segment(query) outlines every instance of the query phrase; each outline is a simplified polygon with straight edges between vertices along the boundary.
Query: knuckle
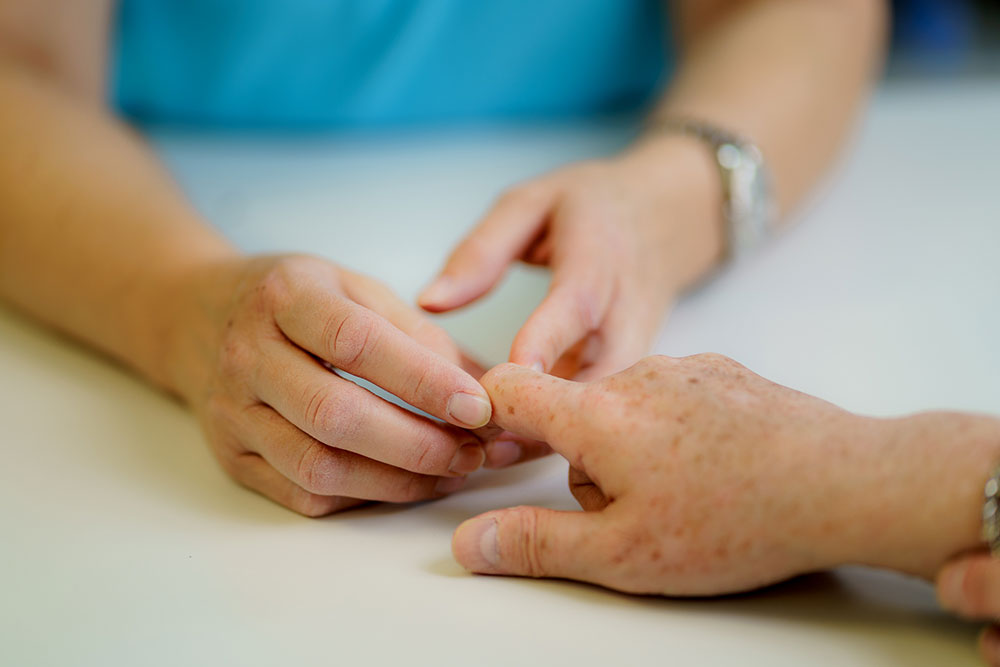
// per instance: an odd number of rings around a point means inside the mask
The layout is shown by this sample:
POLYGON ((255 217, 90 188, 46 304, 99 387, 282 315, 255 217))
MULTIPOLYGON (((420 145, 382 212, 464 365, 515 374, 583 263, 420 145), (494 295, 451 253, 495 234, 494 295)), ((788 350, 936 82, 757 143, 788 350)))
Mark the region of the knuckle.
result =
POLYGON ((354 367, 364 364, 376 342, 379 328, 379 320, 375 314, 365 309, 355 308, 346 313, 336 312, 330 315, 324 328, 323 339, 328 341, 330 358, 340 365, 347 367, 354 367))
POLYGON ((332 495, 336 492, 338 470, 331 452, 322 444, 314 442, 304 447, 300 451, 294 468, 297 481, 302 488, 312 493, 327 495, 332 495))
POLYGON ((306 400, 305 422, 313 434, 328 444, 335 445, 337 440, 350 440, 356 435, 364 408, 362 402, 351 400, 329 386, 322 386, 313 390, 306 400))
POLYGON ((707 352, 694 355, 688 358, 700 365, 711 368, 729 370, 733 370, 743 368, 739 363, 728 357, 722 354, 713 352, 707 352))
POLYGON ((415 444, 409 450, 411 459, 406 466, 412 471, 432 474, 445 471, 448 461, 443 460, 442 454, 444 439, 441 434, 434 430, 426 429, 417 435, 415 444))
POLYGON ((547 538, 539 513, 531 507, 522 506, 511 509, 507 520, 513 521, 518 530, 520 538, 514 545, 517 552, 510 555, 516 563, 520 564, 523 573, 532 577, 543 577, 549 574, 545 566, 550 554, 551 544, 547 538))

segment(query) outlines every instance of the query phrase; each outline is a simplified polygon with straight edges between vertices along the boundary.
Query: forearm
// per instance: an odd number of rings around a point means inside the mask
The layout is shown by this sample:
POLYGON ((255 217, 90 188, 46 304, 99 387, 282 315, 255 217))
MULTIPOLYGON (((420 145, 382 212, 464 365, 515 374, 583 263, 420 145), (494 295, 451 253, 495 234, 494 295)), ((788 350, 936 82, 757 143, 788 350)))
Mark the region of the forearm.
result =
POLYGON ((680 28, 680 65, 654 116, 670 115, 703 119, 748 137, 761 147, 774 177, 776 199, 781 213, 790 210, 819 178, 844 143, 855 114, 864 99, 882 59, 886 30, 885 3, 873 0, 727 0, 675 2, 675 19, 680 28))
POLYGON ((40 77, 9 62, 0 62, 0 167, 0 298, 128 363, 158 383, 173 390, 167 343, 182 284, 194 270, 230 256, 235 252, 222 237, 203 224, 143 142, 108 113, 83 103, 40 77))

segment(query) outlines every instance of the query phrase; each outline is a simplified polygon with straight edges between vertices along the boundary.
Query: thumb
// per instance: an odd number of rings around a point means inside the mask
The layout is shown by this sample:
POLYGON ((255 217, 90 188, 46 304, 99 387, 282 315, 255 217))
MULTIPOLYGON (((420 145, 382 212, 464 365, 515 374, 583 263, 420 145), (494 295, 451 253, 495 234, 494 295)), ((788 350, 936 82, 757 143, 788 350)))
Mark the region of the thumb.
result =
POLYGON ((456 560, 468 570, 479 573, 540 577, 552 577, 591 581, 600 574, 594 556, 598 540, 594 539, 600 528, 601 515, 596 513, 558 511, 530 506, 523 506, 488 513, 466 521, 460 525, 453 535, 452 548, 456 560))
POLYGON ((968 618, 1000 618, 1000 561, 984 551, 960 556, 948 562, 939 572, 936 582, 937 595, 942 607, 958 615, 968 618))
POLYGON ((427 311, 444 312, 465 305, 487 293, 500 280, 509 265, 524 254, 536 238, 545 221, 554 196, 550 188, 522 188, 512 190, 501 197, 479 224, 453 251, 437 279, 422 292, 417 303, 427 311))
POLYGON ((490 396, 493 406, 493 422, 506 430, 537 440, 546 441, 565 456, 570 457, 575 450, 575 445, 558 437, 558 432, 575 419, 577 398, 584 385, 506 362, 491 369, 479 381, 490 396))

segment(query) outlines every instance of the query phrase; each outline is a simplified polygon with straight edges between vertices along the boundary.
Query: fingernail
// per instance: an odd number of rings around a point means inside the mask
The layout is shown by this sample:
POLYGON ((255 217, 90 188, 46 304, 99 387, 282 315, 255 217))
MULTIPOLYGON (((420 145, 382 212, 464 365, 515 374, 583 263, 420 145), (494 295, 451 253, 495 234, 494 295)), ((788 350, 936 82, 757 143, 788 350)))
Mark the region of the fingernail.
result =
POLYGON ((478 428, 488 423, 491 415, 491 403, 483 397, 468 393, 460 392, 453 395, 448 402, 447 411, 450 417, 470 428, 478 428))
POLYGON ((453 493, 459 490, 466 484, 466 477, 452 477, 450 478, 442 478, 435 484, 435 493, 445 495, 453 493))
POLYGON ((441 302, 447 299, 453 292, 453 283, 452 279, 442 276, 437 279, 423 291, 419 298, 419 302, 432 304, 441 302))
POLYGON ((480 468, 486 460, 486 454, 482 446, 477 444, 468 444, 460 447, 453 458, 450 465, 449 470, 454 473, 459 474, 468 474, 480 468))
POLYGON ((963 592, 964 582, 969 565, 963 561, 946 568, 940 576, 938 590, 939 602, 944 609, 951 612, 958 612, 963 605, 963 592))
POLYGON ((487 445, 486 451, 486 464, 488 468, 500 468, 508 466, 520 460, 522 456, 522 449, 519 443, 512 441, 497 441, 487 445))
POLYGON ((500 571, 499 547, 497 540, 497 521, 491 518, 470 519, 458 528, 455 554, 462 565, 471 571, 488 573, 500 571))
POLYGON ((544 372, 544 366, 540 361, 536 361, 529 365, 529 369, 534 371, 540 373, 544 372))

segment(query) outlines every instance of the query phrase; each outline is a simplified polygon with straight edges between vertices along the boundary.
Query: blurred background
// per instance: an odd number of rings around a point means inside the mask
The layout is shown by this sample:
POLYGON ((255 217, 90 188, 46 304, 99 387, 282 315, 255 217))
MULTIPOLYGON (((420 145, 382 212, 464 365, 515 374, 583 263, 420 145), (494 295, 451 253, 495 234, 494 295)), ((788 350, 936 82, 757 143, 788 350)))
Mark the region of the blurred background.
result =
POLYGON ((887 74, 891 78, 905 78, 915 76, 1000 75, 1000 0, 894 0, 893 46, 887 74))

